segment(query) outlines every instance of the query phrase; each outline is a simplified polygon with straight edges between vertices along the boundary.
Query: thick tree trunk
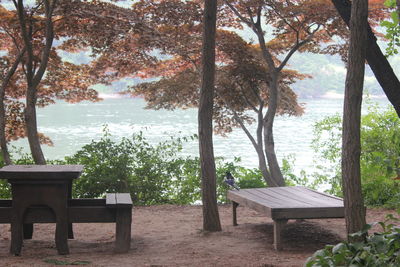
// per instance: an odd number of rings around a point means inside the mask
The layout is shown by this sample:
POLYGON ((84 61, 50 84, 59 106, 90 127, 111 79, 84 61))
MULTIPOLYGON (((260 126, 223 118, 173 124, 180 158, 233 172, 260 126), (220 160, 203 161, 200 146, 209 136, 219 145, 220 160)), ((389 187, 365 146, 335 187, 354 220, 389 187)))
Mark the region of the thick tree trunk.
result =
POLYGON ((217 0, 205 0, 205 6, 203 19, 204 27, 203 33, 202 74, 202 83, 200 97, 198 116, 199 126, 199 142, 202 179, 203 224, 203 229, 207 231, 221 231, 221 226, 218 209, 216 195, 216 173, 213 149, 213 141, 212 137, 213 133, 212 123, 213 109, 214 84, 215 78, 215 47, 216 25, 217 0))
MULTIPOLYGON (((392 68, 377 43, 377 40, 369 25, 367 25, 368 36, 367 40, 367 44, 366 59, 372 70, 377 80, 381 86, 387 97, 395 109, 400 118, 400 83, 392 68)), ((340 15, 346 24, 349 25, 350 21, 351 7, 351 2, 348 0, 331 0, 340 15)))
POLYGON ((360 162, 361 147, 360 140, 360 131, 361 109, 363 86, 365 66, 367 32, 368 0, 353 0, 353 5, 351 9, 349 58, 346 79, 343 118, 342 157, 342 171, 343 189, 345 212, 347 231, 349 233, 357 232, 363 228, 366 222, 365 217, 365 212, 361 187, 360 162))

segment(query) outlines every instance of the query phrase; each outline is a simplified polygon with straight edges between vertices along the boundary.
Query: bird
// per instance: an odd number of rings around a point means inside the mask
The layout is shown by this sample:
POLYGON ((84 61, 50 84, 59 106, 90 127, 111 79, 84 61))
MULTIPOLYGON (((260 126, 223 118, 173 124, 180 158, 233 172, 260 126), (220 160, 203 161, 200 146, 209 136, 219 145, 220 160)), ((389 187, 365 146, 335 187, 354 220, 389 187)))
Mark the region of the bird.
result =
POLYGON ((230 171, 226 172, 226 179, 223 181, 231 187, 237 190, 241 190, 240 189, 235 183, 234 178, 230 172, 228 172, 230 171))

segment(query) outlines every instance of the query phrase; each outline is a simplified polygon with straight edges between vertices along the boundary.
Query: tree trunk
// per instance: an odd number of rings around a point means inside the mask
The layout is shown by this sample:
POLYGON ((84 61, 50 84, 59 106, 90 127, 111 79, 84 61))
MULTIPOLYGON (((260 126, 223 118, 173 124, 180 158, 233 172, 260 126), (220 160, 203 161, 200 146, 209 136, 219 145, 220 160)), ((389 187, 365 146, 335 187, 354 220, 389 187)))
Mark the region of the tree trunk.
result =
POLYGON ((25 117, 25 121, 27 130, 27 135, 32 156, 35 164, 45 165, 46 163, 40 144, 37 128, 36 104, 36 88, 32 88, 28 87, 26 99, 25 117))
MULTIPOLYGON (((396 110, 398 116, 400 117, 400 83, 391 66, 386 57, 385 57, 377 43, 377 40, 372 30, 367 23, 368 39, 367 37, 366 59, 372 70, 377 80, 381 86, 386 95, 388 99, 396 110)), ((351 8, 351 4, 349 0, 331 0, 340 15, 346 24, 349 25, 350 21, 351 8)))
POLYGON ((361 147, 360 140, 361 107, 365 66, 367 32, 368 0, 353 0, 353 5, 351 9, 350 30, 350 41, 349 56, 345 88, 345 93, 343 117, 342 150, 342 176, 344 201, 346 224, 348 233, 353 233, 362 229, 366 223, 365 212, 361 187, 360 162, 361 147))
POLYGON ((37 88, 46 70, 54 37, 52 17, 55 6, 57 2, 56 0, 45 0, 42 2, 45 7, 46 22, 45 29, 45 45, 42 51, 39 66, 34 66, 34 49, 32 41, 32 32, 33 28, 32 21, 26 19, 26 12, 23 4, 23 0, 18 0, 18 2, 14 1, 15 6, 17 10, 21 32, 21 36, 25 45, 27 53, 27 57, 25 65, 25 71, 27 83, 25 119, 27 134, 32 156, 36 164, 46 164, 46 162, 41 148, 37 128, 36 108, 37 96, 37 88))
POLYGON ((274 119, 276 114, 278 99, 278 73, 271 73, 271 82, 269 88, 270 92, 269 97, 268 109, 264 119, 265 120, 264 127, 264 136, 265 150, 270 172, 272 179, 274 184, 270 186, 285 186, 285 182, 279 166, 279 164, 275 152, 273 132, 273 127, 274 119))
POLYGON ((0 145, 3 158, 5 164, 8 165, 12 164, 11 158, 8 149, 5 130, 6 125, 6 121, 5 98, 5 94, 7 86, 18 67, 24 54, 25 54, 26 49, 24 48, 25 49, 21 50, 10 69, 9 69, 2 82, 0 89, 0 145))
POLYGON ((216 25, 217 0, 205 0, 205 6, 203 19, 204 27, 203 31, 202 66, 202 82, 200 94, 200 98, 198 116, 199 126, 199 142, 202 182, 203 221, 203 229, 206 231, 221 231, 221 226, 218 209, 216 195, 216 173, 213 149, 213 141, 212 137, 213 133, 212 122, 215 73, 215 47, 216 25))

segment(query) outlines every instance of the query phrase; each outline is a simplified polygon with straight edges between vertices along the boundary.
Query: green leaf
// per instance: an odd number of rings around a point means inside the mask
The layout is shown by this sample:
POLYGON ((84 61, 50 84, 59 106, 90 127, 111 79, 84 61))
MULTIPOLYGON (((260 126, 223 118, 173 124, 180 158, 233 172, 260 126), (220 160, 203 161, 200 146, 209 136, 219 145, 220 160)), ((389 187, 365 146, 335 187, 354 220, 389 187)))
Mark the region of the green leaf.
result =
POLYGON ((59 265, 69 265, 71 264, 67 261, 60 260, 56 259, 44 259, 43 261, 50 264, 59 265))

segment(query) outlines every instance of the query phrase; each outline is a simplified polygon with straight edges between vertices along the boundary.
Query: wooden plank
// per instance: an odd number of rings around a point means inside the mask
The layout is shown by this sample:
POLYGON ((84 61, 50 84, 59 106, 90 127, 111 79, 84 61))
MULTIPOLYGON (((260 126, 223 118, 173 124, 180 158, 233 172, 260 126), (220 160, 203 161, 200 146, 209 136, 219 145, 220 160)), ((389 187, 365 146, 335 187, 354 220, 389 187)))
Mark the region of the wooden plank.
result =
POLYGON ((251 208, 268 216, 272 215, 271 214, 271 209, 267 206, 261 203, 256 199, 251 196, 245 196, 232 193, 232 191, 228 191, 227 197, 231 200, 242 205, 247 206, 251 208))
POLYGON ((95 206, 91 207, 70 207, 68 208, 69 214, 69 222, 74 223, 92 223, 111 222, 115 222, 116 220, 116 210, 105 207, 95 206))
POLYGON ((109 206, 115 206, 117 203, 116 194, 114 193, 107 193, 106 196, 106 205, 109 206))
POLYGON ((338 204, 338 200, 334 199, 329 199, 324 196, 317 194, 313 191, 308 191, 300 188, 294 187, 279 187, 275 188, 270 188, 272 189, 278 193, 285 194, 289 198, 302 203, 307 203, 313 207, 328 207, 343 206, 343 203, 338 204))
POLYGON ((312 207, 312 205, 311 204, 304 201, 298 201, 294 199, 274 190, 271 190, 274 188, 264 188, 269 190, 258 189, 254 189, 252 192, 253 194, 257 194, 261 197, 265 199, 269 204, 269 198, 273 198, 275 199, 275 203, 279 203, 277 204, 271 205, 271 208, 282 208, 303 207, 312 207))
POLYGON ((116 198, 117 206, 121 207, 126 206, 132 206, 132 201, 131 197, 129 193, 116 193, 116 198))
POLYGON ((12 207, 0 207, 0 224, 9 223, 11 222, 12 207))
POLYGON ((280 196, 277 196, 273 194, 266 194, 253 189, 249 189, 248 191, 245 191, 249 194, 257 196, 259 198, 263 199, 263 202, 267 203, 269 207, 283 207, 285 206, 280 196))
MULTIPOLYGON (((116 210, 105 207, 98 206, 79 207, 68 207, 68 223, 89 223, 116 222, 116 210)), ((24 220, 24 223, 56 223, 56 218, 54 214, 50 208, 46 207, 30 207, 26 212, 24 220)), ((12 211, 11 207, 7 208, 0 208, 0 223, 10 223, 12 211)))
POLYGON ((106 199, 70 199, 69 201, 68 199, 68 204, 70 207, 75 206, 105 206, 106 204, 106 199))
POLYGON ((330 218, 344 218, 344 207, 339 207, 321 208, 315 207, 317 208, 296 208, 288 209, 290 208, 282 209, 271 209, 271 219, 307 219, 330 218))
POLYGON ((300 187, 293 187, 293 189, 301 194, 301 196, 305 197, 311 200, 324 203, 328 203, 330 205, 339 206, 343 206, 343 199, 332 196, 313 190, 303 187, 298 186, 300 187))
POLYGON ((0 169, 0 179, 9 179, 16 180, 20 179, 25 180, 33 180, 38 179, 43 180, 50 179, 54 180, 61 179, 63 180, 68 179, 74 179, 78 178, 83 170, 83 165, 9 165, 0 169))
POLYGON ((308 188, 304 187, 299 187, 302 188, 309 190, 307 191, 312 191, 320 195, 322 195, 326 197, 327 197, 341 201, 343 201, 343 199, 342 198, 327 194, 327 193, 322 192, 318 191, 308 188))
POLYGON ((6 199, 0 199, 0 207, 11 207, 12 205, 12 200, 6 199))
POLYGON ((272 205, 273 204, 277 206, 281 207, 281 202, 278 200, 272 197, 270 198, 266 198, 265 195, 260 196, 255 193, 253 189, 243 189, 239 191, 232 190, 228 192, 230 192, 230 194, 237 195, 238 197, 249 198, 253 199, 253 200, 258 202, 266 206, 271 207, 272 205))
POLYGON ((261 192, 265 194, 272 195, 281 200, 281 206, 285 207, 286 208, 295 208, 308 207, 321 206, 320 204, 312 202, 295 195, 295 193, 285 191, 280 188, 274 187, 276 188, 265 188, 255 189, 255 191, 257 191, 261 192))
POLYGON ((119 253, 123 253, 128 252, 130 248, 131 238, 131 229, 132 215, 132 211, 131 207, 127 207, 123 208, 120 207, 116 209, 116 235, 115 248, 115 252, 119 253))

